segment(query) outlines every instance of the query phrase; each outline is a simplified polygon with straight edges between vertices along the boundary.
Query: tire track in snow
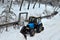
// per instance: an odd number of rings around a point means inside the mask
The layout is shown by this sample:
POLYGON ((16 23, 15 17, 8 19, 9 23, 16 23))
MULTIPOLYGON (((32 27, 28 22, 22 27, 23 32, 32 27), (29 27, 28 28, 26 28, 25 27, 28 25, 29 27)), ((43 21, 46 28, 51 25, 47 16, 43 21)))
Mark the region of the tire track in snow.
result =
POLYGON ((58 31, 53 33, 49 38, 49 40, 52 40, 53 38, 57 40, 55 37, 57 36, 57 38, 60 34, 60 30, 58 30, 58 31))

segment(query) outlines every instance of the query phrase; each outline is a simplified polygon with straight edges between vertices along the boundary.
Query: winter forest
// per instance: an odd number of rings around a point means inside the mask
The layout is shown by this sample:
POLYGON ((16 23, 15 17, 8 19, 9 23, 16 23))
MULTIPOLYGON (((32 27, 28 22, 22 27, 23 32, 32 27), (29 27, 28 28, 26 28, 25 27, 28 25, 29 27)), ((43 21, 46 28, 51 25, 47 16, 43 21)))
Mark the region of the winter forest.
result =
POLYGON ((60 40, 60 0, 0 0, 0 40, 60 40))

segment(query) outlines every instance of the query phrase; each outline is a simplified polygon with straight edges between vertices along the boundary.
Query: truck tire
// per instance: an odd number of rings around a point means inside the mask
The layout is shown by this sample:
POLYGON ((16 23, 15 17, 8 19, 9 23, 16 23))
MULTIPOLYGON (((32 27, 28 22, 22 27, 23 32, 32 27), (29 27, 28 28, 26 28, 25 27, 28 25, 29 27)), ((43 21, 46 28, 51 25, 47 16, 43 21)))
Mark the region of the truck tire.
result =
POLYGON ((35 33, 34 29, 31 29, 30 31, 30 35, 31 37, 35 35, 35 33))
POLYGON ((37 26, 36 31, 38 33, 39 33, 45 28, 41 26, 43 26, 42 22, 41 24, 37 26))
POLYGON ((36 30, 37 33, 40 33, 41 31, 41 27, 38 27, 36 30))

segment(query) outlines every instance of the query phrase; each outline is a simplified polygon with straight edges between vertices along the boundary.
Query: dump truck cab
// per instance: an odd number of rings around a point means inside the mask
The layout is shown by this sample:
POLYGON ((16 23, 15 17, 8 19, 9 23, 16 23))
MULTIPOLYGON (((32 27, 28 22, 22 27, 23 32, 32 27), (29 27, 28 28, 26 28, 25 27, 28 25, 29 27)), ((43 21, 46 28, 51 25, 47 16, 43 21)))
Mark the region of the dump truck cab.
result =
POLYGON ((29 18, 29 22, 32 22, 37 25, 39 21, 40 22, 41 22, 41 18, 39 17, 30 16, 29 18))
POLYGON ((32 16, 29 17, 29 22, 35 22, 36 21, 36 17, 32 16))

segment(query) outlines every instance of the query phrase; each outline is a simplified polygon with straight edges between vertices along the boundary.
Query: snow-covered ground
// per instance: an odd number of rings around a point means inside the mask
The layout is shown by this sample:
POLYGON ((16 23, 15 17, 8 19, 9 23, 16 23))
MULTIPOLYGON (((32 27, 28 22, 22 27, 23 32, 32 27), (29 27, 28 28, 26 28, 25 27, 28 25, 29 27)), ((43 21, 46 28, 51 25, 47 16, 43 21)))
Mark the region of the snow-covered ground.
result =
MULTIPOLYGON (((54 17, 50 19, 42 19, 43 27, 44 25, 45 30, 40 33, 34 35, 36 36, 33 37, 29 37, 28 35, 27 40, 60 40, 60 16, 59 15, 60 13, 58 14, 54 17)), ((19 13, 22 12, 28 12, 30 17, 30 15, 34 16, 38 16, 42 15, 43 10, 44 12, 45 7, 42 3, 40 8, 38 8, 38 3, 35 8, 36 9, 32 9, 33 4, 32 3, 29 10, 27 10, 27 5, 29 4, 26 4, 26 5, 22 7, 22 11, 19 11, 19 6, 18 5, 14 5, 11 7, 15 10, 11 10, 14 11, 17 15, 17 17, 19 13)), ((0 33, 0 40, 25 40, 23 36, 20 32, 20 29, 13 29, 12 27, 8 29, 10 30, 8 32, 4 31, 2 32, 4 33, 0 33)), ((52 12, 53 11, 53 7, 49 6, 48 5, 47 10, 48 10, 52 12), (51 9, 52 9, 52 10, 51 11, 51 9)), ((0 7, 0 14, 2 12, 4 8, 2 10, 2 7, 0 7)))

